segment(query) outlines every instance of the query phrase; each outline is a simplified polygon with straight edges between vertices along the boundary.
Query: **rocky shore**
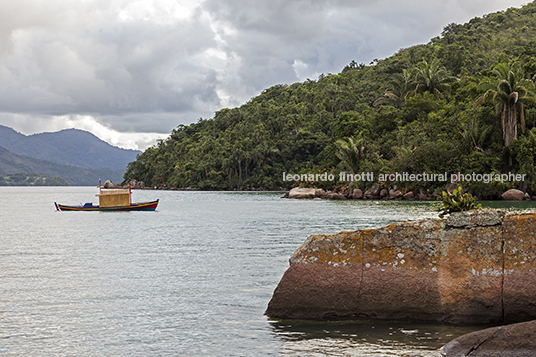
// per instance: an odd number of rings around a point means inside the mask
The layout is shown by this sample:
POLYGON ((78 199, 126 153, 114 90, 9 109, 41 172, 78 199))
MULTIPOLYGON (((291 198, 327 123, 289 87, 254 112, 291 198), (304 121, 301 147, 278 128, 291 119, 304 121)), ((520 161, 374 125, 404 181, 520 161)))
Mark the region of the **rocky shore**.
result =
MULTIPOLYGON (((300 199, 312 199, 316 198, 323 199, 346 200, 358 199, 390 200, 406 200, 410 201, 417 200, 437 200, 441 193, 427 191, 416 193, 412 191, 403 193, 395 187, 383 188, 376 182, 371 188, 365 191, 358 189, 351 189, 347 187, 340 190, 332 191, 326 191, 322 189, 312 188, 303 188, 297 187, 292 189, 283 196, 283 198, 300 199)), ((523 200, 536 200, 536 196, 530 196, 529 194, 517 189, 510 189, 502 194, 501 199, 506 200, 520 201, 523 200)), ((458 185, 448 185, 445 189, 451 192, 458 185)))
MULTIPOLYGON (((358 189, 350 189, 346 187, 333 191, 326 191, 322 189, 314 188, 304 188, 296 187, 285 193, 282 198, 301 199, 322 199, 345 200, 374 199, 375 200, 406 200, 410 201, 417 200, 437 200, 441 193, 425 191, 416 193, 412 191, 403 193, 395 187, 385 188, 381 188, 380 184, 376 183, 369 189, 365 191, 358 189)), ((131 189, 138 189, 166 190, 175 191, 203 191, 202 189, 189 187, 185 188, 169 187, 149 187, 142 181, 131 180, 131 189)), ((510 189, 502 194, 500 198, 504 200, 520 201, 523 200, 536 200, 536 196, 531 196, 527 193, 516 189, 510 189)), ((123 185, 106 181, 102 188, 116 189, 121 188, 129 188, 128 184, 123 185)), ((269 190, 262 188, 255 188, 252 187, 243 189, 236 189, 233 191, 284 191, 283 188, 269 190)), ((450 192, 459 185, 454 184, 448 184, 445 189, 450 192)))
POLYGON ((345 317, 362 317, 386 319, 411 319, 457 323, 511 323, 536 319, 536 305, 533 300, 536 295, 536 244, 533 238, 536 225, 536 214, 505 215, 505 212, 492 210, 455 214, 444 220, 426 220, 393 224, 383 228, 310 236, 290 259, 290 266, 281 279, 266 310, 266 315, 275 318, 314 319, 345 317))

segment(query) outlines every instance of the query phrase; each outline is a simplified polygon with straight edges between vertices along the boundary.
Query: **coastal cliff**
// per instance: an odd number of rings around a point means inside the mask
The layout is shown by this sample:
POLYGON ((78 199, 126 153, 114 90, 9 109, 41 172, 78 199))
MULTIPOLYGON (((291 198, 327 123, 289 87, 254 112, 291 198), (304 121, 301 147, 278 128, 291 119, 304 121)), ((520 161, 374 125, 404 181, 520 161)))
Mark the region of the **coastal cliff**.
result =
POLYGON ((266 315, 275 318, 314 318, 359 317, 390 319, 406 318, 457 323, 508 323, 536 319, 536 305, 533 298, 536 294, 536 277, 533 272, 536 262, 536 249, 534 240, 536 224, 536 213, 508 215, 501 211, 472 211, 468 213, 457 213, 444 220, 425 220, 393 224, 383 228, 310 236, 290 259, 290 266, 281 279, 267 308, 266 315))

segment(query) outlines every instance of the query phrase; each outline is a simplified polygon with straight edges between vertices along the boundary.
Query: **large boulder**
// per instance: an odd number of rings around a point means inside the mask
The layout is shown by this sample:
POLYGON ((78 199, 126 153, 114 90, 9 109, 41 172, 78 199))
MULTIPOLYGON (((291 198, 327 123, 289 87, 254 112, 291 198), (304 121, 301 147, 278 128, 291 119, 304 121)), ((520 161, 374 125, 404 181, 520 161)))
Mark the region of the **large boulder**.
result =
POLYGON ((530 322, 518 323, 509 325, 490 328, 470 333, 457 338, 448 343, 439 350, 443 357, 462 357, 466 356, 483 357, 497 357, 501 356, 516 357, 531 357, 536 356, 536 321, 528 321, 530 322))
POLYGON ((388 190, 384 188, 383 190, 382 188, 379 194, 380 198, 384 198, 385 197, 389 194, 388 190))
POLYGON ((316 189, 314 188, 301 188, 297 187, 290 190, 288 197, 288 198, 299 199, 308 199, 317 197, 316 194, 316 189))
POLYGON ((411 191, 409 192, 408 192, 404 194, 403 194, 402 198, 405 200, 413 200, 415 198, 415 194, 411 191))
POLYGON ((509 189, 508 191, 504 192, 501 196, 503 200, 519 201, 523 200, 525 195, 524 192, 516 189, 509 189))
POLYGON ((131 180, 130 183, 132 188, 135 189, 141 189, 145 188, 145 183, 143 181, 131 180))
POLYGON ((399 190, 391 189, 389 192, 389 198, 392 199, 398 199, 402 197, 403 195, 401 191, 399 190))
POLYGON ((355 199, 359 199, 363 198, 363 194, 362 190, 358 189, 354 189, 353 192, 352 197, 355 199))
POLYGON ((374 183, 372 186, 372 187, 365 191, 364 196, 367 198, 376 198, 379 196, 380 192, 380 187, 379 183, 374 183))
POLYGON ((310 236, 290 259, 290 266, 281 279, 268 306, 267 315, 276 318, 306 318, 361 317, 389 319, 413 319, 459 323, 499 323, 524 321, 536 318, 536 305, 533 300, 536 295, 536 246, 532 240, 536 226, 536 214, 507 215, 500 211, 473 211, 451 215, 447 220, 427 220, 399 223, 382 228, 310 236))

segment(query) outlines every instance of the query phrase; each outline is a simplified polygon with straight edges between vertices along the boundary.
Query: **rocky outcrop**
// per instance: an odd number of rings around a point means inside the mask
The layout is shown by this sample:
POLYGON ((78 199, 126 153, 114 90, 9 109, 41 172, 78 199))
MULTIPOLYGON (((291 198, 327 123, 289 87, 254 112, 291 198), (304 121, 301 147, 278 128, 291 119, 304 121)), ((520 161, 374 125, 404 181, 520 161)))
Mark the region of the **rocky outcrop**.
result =
POLYGON ((518 357, 529 357, 536 356, 536 325, 536 321, 530 321, 528 322, 520 323, 490 328, 470 333, 457 338, 453 340, 441 348, 440 353, 446 357, 462 357, 466 356, 483 357, 495 357, 499 356, 518 357))
POLYGON ((114 188, 117 186, 113 184, 112 181, 108 180, 106 180, 102 187, 107 189, 114 188))
POLYGON ((396 186, 389 189, 380 189, 380 184, 376 184, 364 192, 360 189, 351 189, 347 187, 333 191, 324 191, 323 189, 311 188, 301 188, 299 187, 293 188, 281 198, 306 199, 311 199, 316 198, 340 200, 349 199, 363 199, 386 200, 416 200, 436 200, 439 195, 438 193, 431 193, 429 192, 416 194, 411 191, 404 194, 396 188, 396 186))
POLYGON ((143 181, 131 180, 130 184, 132 189, 144 189, 145 187, 145 183, 143 181))
POLYGON ((426 220, 393 224, 383 228, 310 236, 291 258, 289 267, 275 290, 266 312, 268 316, 276 318, 306 318, 361 317, 392 319, 406 318, 457 323, 500 323, 525 321, 536 318, 536 305, 533 300, 536 295, 536 243, 533 238, 536 225, 536 214, 505 215, 503 211, 474 211, 464 214, 454 214, 445 220, 426 220))

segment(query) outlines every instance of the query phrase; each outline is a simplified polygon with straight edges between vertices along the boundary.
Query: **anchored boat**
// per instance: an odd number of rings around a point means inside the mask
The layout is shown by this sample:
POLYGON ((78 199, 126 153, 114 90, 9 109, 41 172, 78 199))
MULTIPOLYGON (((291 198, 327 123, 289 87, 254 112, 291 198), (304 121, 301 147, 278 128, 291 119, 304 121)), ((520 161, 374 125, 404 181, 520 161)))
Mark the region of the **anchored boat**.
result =
POLYGON ((67 205, 59 204, 55 202, 56 210, 60 211, 122 211, 139 210, 152 211, 156 210, 159 200, 150 201, 146 202, 134 203, 131 202, 131 194, 130 181, 128 189, 104 189, 106 190, 99 189, 99 205, 93 205, 93 203, 86 203, 83 205, 67 205))

